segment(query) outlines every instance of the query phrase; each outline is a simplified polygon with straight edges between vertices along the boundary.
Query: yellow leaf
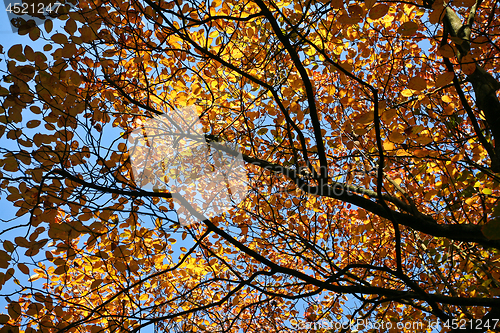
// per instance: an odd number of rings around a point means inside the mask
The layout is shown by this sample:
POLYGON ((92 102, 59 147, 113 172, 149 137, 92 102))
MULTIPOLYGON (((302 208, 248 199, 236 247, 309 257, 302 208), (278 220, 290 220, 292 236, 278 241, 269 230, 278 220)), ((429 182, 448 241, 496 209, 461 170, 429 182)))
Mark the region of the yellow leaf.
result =
POLYGON ((388 141, 384 141, 383 146, 384 150, 393 150, 394 148, 394 144, 392 142, 388 141))
POLYGON ((305 52, 306 55, 313 56, 316 52, 316 51, 313 47, 309 47, 305 52))
POLYGON ((233 48, 231 51, 231 55, 234 59, 238 59, 242 58, 244 54, 238 49, 237 48, 233 48))
POLYGON ((413 93, 411 89, 406 89, 402 91, 401 94, 402 95, 405 97, 409 97, 413 95, 413 93))
POLYGON ((39 274, 35 274, 31 276, 30 276, 28 280, 29 282, 33 282, 43 277, 39 274))
POLYGON ((451 103, 452 101, 452 99, 447 95, 445 95, 441 97, 441 100, 446 103, 451 103))

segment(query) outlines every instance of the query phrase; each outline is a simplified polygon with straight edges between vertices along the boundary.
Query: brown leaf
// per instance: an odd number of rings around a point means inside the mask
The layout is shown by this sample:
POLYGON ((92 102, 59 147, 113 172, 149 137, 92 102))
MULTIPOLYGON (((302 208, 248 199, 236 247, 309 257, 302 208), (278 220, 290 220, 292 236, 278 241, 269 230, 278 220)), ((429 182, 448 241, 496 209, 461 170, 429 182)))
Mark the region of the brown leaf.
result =
POLYGON ((377 4, 370 10, 369 15, 370 19, 375 20, 379 19, 386 15, 388 12, 390 7, 386 4, 377 4))
POLYGON ((417 31, 419 27, 417 23, 411 21, 403 23, 398 29, 397 32, 403 36, 410 36, 414 35, 417 31))

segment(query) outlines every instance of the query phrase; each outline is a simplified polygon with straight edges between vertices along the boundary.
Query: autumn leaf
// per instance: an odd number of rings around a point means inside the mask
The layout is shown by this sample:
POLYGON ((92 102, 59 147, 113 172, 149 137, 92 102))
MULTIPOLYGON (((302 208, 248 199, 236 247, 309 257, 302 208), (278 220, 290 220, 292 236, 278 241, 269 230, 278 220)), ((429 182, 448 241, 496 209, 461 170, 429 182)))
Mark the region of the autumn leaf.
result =
POLYGON ((402 24, 398 29, 398 33, 402 35, 403 36, 410 36, 414 35, 417 31, 419 27, 417 23, 410 21, 402 24))
POLYGON ((454 77, 454 73, 452 72, 446 72, 441 74, 436 78, 435 83, 436 87, 442 87, 448 84, 452 81, 454 77))
POLYGON ((456 4, 457 6, 466 7, 471 7, 477 2, 473 0, 460 0, 459 1, 458 0, 456 4))
POLYGON ((496 218, 483 225, 481 229, 483 234, 489 239, 495 240, 500 239, 500 219, 496 218))
POLYGON ((461 58, 461 68, 464 73, 468 75, 472 75, 475 72, 476 68, 476 64, 473 58, 468 54, 461 58))
POLYGON ((438 50, 441 55, 442 56, 446 58, 453 58, 455 55, 455 51, 452 47, 451 45, 447 44, 444 45, 438 48, 438 50))
POLYGON ((378 4, 371 8, 369 14, 370 19, 375 20, 377 20, 381 18, 387 14, 389 10, 389 6, 386 4, 378 4))
POLYGON ((417 76, 411 78, 408 83, 408 87, 411 89, 419 91, 423 90, 427 88, 427 81, 423 78, 419 76, 417 76))
POLYGON ((46 13, 44 20, 27 22, 14 34, 0 65, 2 81, 0 85, 0 196, 3 208, 0 259, 0 289, 8 297, 0 316, 0 331, 108 333, 122 331, 200 332, 288 332, 293 321, 303 329, 318 321, 349 322, 364 318, 390 323, 456 322, 468 317, 480 321, 495 317, 500 286, 498 185, 500 128, 497 115, 499 79, 499 13, 493 1, 485 0, 476 8, 474 1, 376 2, 272 0, 243 3, 219 0, 196 3, 185 1, 80 1, 73 3, 68 14, 46 13), (350 305, 353 294, 364 302, 350 305))
POLYGON ((8 52, 8 56, 13 59, 15 59, 22 62, 23 61, 25 61, 25 56, 24 58, 22 46, 21 44, 16 44, 11 47, 8 52))
POLYGON ((396 131, 394 132, 392 132, 389 136, 389 140, 396 143, 400 143, 404 142, 406 138, 400 133, 396 131))

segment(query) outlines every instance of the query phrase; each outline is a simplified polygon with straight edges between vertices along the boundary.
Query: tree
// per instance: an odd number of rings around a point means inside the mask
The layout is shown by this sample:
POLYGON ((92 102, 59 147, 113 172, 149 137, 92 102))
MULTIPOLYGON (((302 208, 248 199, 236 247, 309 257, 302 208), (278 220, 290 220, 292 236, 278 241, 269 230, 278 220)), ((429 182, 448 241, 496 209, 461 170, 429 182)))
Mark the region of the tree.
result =
MULTIPOLYGON (((0 315, 1 332, 138 332, 146 326, 169 332, 250 332, 311 331, 314 324, 329 322, 331 326, 316 327, 316 331, 341 331, 334 326, 348 319, 386 324, 380 331, 424 331, 438 319, 449 329, 475 332, 498 331, 500 304, 500 211, 498 207, 500 171, 499 12, 497 1, 332 1, 217 0, 195 1, 78 1, 68 0, 69 14, 58 17, 55 31, 51 17, 41 27, 26 22, 18 32, 46 44, 41 51, 20 43, 10 48, 4 58, 0 134, 16 148, 2 148, 1 192, 18 210, 14 220, 5 220, 0 253, 0 281, 4 288, 15 280, 19 287, 8 298, 7 314, 0 315), (152 120, 187 109, 197 110, 202 130, 191 139, 230 154, 240 148, 249 192, 229 208, 190 224, 180 225, 174 205, 175 194, 157 183, 175 176, 166 173, 161 148, 132 156, 130 138, 152 120), (146 177, 144 183, 133 170, 137 165, 146 177), (155 169, 145 162, 151 159, 159 163, 155 169), (347 313, 355 298, 356 309, 347 313), (420 323, 415 327, 395 324, 420 323)), ((186 162, 177 168, 184 173, 198 165, 186 162)), ((196 195, 188 191, 185 198, 194 200, 196 195)))

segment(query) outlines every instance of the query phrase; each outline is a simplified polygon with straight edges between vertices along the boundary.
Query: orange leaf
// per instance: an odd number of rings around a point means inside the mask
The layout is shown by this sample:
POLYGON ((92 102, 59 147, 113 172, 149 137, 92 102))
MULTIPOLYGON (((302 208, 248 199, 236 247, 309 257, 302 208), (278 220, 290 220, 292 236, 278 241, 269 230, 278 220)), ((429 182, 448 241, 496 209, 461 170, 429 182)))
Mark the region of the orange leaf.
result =
POLYGON ((114 262, 114 265, 117 270, 121 272, 125 272, 127 268, 127 267, 124 262, 118 260, 114 262))
POLYGON ((68 271, 68 267, 64 264, 58 267, 54 270, 53 274, 57 275, 61 275, 67 272, 68 271))
POLYGON ((389 141, 385 141, 383 144, 384 151, 385 150, 393 150, 395 146, 394 145, 393 143, 389 141))
POLYGON ((476 64, 474 60, 471 55, 468 54, 461 59, 461 68, 464 73, 468 75, 470 75, 474 73, 476 69, 476 64))
POLYGON ((444 74, 438 75, 435 81, 436 88, 437 87, 442 87, 453 81, 454 75, 454 73, 452 72, 445 72, 444 74))
POLYGON ((354 17, 356 18, 351 17, 346 14, 343 14, 338 18, 337 22, 341 23, 342 24, 352 25, 357 23, 359 19, 359 18, 354 17))
POLYGON ((397 110, 395 109, 389 109, 382 113, 381 118, 382 121, 387 122, 391 121, 396 115, 397 114, 397 110))
POLYGON ((361 17, 363 13, 363 9, 358 5, 351 5, 348 7, 349 15, 354 18, 359 18, 361 17))
POLYGON ((428 153, 426 150, 422 149, 417 149, 413 152, 414 156, 419 157, 425 157, 429 154, 428 153))
POLYGON ((77 26, 75 20, 71 19, 69 19, 66 23, 65 30, 71 34, 72 35, 74 34, 77 29, 77 26))
POLYGON ((427 88, 427 82, 424 78, 417 76, 412 78, 411 78, 408 83, 408 87, 411 89, 419 91, 423 90, 427 88))
POLYGON ((370 111, 355 118, 355 122, 361 124, 367 124, 371 123, 374 119, 374 115, 373 111, 370 111))

